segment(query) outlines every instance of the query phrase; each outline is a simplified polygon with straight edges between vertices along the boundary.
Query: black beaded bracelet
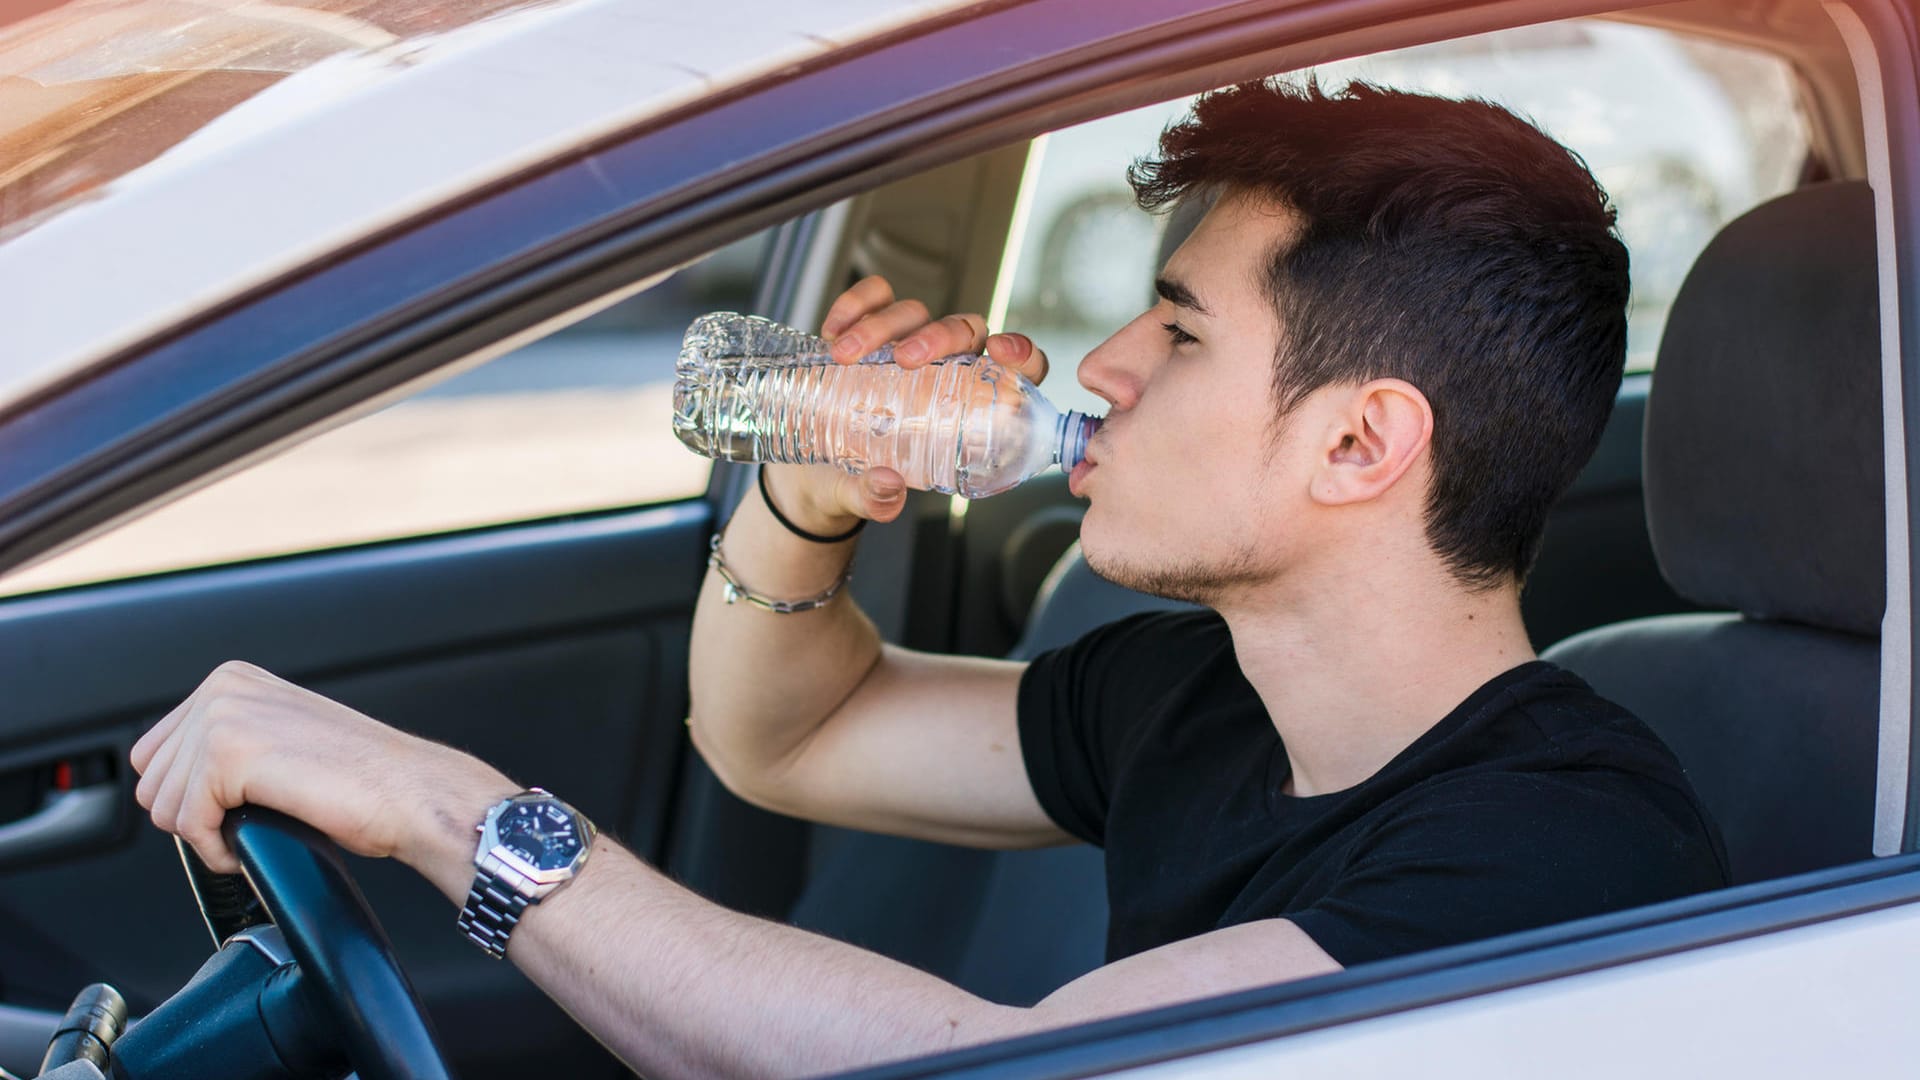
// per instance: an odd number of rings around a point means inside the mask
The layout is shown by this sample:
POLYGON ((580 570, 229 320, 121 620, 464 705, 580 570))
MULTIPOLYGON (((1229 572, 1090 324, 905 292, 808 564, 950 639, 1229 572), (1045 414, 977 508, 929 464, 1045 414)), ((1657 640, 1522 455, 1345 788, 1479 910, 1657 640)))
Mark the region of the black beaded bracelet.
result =
POLYGON ((867 519, 861 519, 851 528, 842 533, 832 536, 824 536, 802 529, 786 517, 774 503, 767 485, 765 467, 757 470, 759 491, 767 508, 779 523, 796 536, 815 543, 826 544, 839 543, 853 538, 867 525, 867 519))

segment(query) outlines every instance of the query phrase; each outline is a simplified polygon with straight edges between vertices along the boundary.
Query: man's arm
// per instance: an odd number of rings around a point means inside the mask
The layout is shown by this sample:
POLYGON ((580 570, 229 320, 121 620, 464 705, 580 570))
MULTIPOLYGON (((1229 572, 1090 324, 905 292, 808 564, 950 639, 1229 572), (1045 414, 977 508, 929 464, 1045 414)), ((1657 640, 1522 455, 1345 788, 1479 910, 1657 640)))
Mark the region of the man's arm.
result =
MULTIPOLYGON (((907 1058, 1323 973, 1341 968, 1292 923, 1278 919, 1243 924, 1137 954, 1081 977, 1029 1009, 997 1005, 907 965, 829 938, 723 909, 683 889, 615 844, 602 841, 578 880, 526 914, 510 941, 509 958, 634 1070, 649 1077, 804 1077, 907 1058)), ((451 899, 463 899, 471 866, 449 844, 436 882, 451 899)))
MULTIPOLYGON (((1023 664, 925 654, 888 646, 848 595, 804 613, 774 614, 746 602, 726 603, 726 583, 710 569, 695 614, 689 656, 692 740, 724 784, 751 803, 811 820, 938 841, 985 847, 1032 847, 1069 841, 1041 808, 1027 779, 1018 741, 1015 700, 1023 664)), ((904 367, 987 346, 984 319, 964 314, 930 322, 923 304, 896 300, 884 279, 868 277, 837 299, 822 328, 836 343, 836 359, 849 362, 891 340, 904 367)), ((758 490, 744 499, 725 531, 722 555, 734 577, 758 594, 791 601, 818 594, 834 582, 853 557, 854 540, 821 544, 796 535, 778 521, 758 490)), ((765 474, 771 497, 782 514, 816 536, 838 536, 862 519, 891 521, 905 504, 900 475, 878 467, 857 478, 832 467, 768 466, 765 474)), ((1022 336, 993 338, 994 355, 1037 382, 1045 376, 1046 358, 1022 336)))
MULTIPOLYGON (((652 1076, 801 1076, 910 1057, 1338 969, 1337 965, 1291 922, 1269 920, 1218 931, 1134 956, 1084 976, 1030 1009, 992 1004, 917 970, 831 939, 721 909, 678 886, 603 837, 578 878, 526 913, 512 935, 508 957, 632 1067, 652 1076)), ((269 806, 308 822, 357 854, 397 857, 423 874, 457 905, 473 880, 474 827, 490 804, 520 787, 482 761, 398 731, 248 665, 225 665, 135 745, 131 762, 143 776, 135 793, 159 826, 188 839, 216 871, 238 869, 218 830, 227 809, 245 803, 269 806)))

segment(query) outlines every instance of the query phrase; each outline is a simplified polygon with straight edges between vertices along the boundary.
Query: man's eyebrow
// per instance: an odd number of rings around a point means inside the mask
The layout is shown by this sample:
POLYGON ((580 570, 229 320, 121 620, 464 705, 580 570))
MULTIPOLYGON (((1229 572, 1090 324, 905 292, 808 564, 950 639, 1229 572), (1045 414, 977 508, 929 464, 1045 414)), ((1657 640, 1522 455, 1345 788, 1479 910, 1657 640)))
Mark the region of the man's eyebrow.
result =
POLYGON ((1189 309, 1203 315, 1212 315, 1211 311, 1205 307, 1191 291, 1181 283, 1163 276, 1156 278, 1154 285, 1157 294, 1174 305, 1189 309))

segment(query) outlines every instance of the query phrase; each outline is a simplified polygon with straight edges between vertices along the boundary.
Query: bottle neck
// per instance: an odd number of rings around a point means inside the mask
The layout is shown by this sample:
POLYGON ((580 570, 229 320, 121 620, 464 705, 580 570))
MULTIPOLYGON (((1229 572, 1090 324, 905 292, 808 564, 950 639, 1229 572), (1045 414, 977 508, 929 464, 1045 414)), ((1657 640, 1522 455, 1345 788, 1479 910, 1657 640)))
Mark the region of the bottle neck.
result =
POLYGON ((1069 411, 1062 414, 1058 422, 1054 447, 1054 463, 1064 472, 1069 472, 1084 459, 1087 442, 1099 425, 1099 420, 1077 411, 1069 411))

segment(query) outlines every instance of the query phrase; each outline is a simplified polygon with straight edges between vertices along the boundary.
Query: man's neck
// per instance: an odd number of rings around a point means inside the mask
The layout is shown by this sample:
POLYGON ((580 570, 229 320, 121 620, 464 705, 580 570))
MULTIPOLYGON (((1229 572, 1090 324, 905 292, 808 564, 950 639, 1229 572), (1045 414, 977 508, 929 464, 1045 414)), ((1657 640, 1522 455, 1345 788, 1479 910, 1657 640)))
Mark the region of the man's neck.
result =
POLYGON ((1285 596, 1250 594, 1218 605, 1231 632, 1240 668, 1261 698, 1287 750, 1292 768, 1287 794, 1306 796, 1344 790, 1370 777, 1493 677, 1535 657, 1521 620, 1517 585, 1472 594, 1428 578, 1425 584, 1353 579, 1285 596))

